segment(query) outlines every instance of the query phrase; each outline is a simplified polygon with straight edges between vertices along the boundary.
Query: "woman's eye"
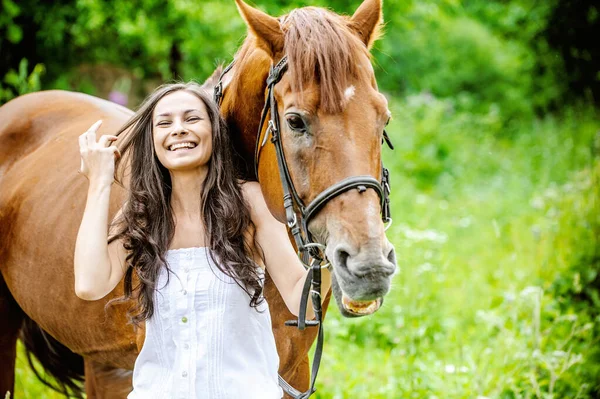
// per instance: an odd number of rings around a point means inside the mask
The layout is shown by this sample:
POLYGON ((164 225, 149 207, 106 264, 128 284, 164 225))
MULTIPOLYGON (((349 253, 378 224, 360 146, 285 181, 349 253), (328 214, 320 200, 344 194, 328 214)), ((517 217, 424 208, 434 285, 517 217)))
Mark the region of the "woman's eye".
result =
POLYGON ((192 118, 188 118, 187 121, 188 122, 195 122, 200 120, 200 118, 196 117, 190 117, 192 118))
POLYGON ((288 125, 292 130, 296 131, 305 132, 306 130, 306 125, 303 120, 300 116, 295 114, 292 114, 285 117, 288 125))
POLYGON ((169 125, 170 122, 166 121, 161 121, 163 122, 160 122, 156 125, 159 126, 165 126, 169 125))

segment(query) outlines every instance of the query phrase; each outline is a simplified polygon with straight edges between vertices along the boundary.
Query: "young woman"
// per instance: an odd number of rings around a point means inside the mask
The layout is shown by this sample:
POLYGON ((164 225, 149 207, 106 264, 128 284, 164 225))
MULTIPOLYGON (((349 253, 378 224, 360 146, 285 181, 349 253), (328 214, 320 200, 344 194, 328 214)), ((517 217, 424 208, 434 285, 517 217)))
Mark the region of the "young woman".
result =
MULTIPOLYGON (((113 145, 117 136, 105 135, 96 140, 100 120, 79 137, 82 173, 89 179, 88 197, 76 244, 74 261, 76 294, 82 299, 95 300, 105 297, 124 277, 125 297, 136 299, 137 307, 132 314, 133 322, 146 322, 146 339, 134 367, 132 398, 282 398, 277 379, 278 360, 268 307, 262 295, 262 288, 265 266, 292 314, 298 315, 302 287, 307 274, 289 242, 285 226, 273 218, 266 205, 258 184, 253 182, 240 183, 235 176, 229 138, 217 108, 200 86, 191 83, 164 85, 151 94, 133 117, 121 130, 125 136, 119 148, 113 145), (128 166, 128 199, 109 227, 108 218, 109 199, 116 168, 128 166)), ((329 290, 331 276, 324 272, 323 290, 329 290)))

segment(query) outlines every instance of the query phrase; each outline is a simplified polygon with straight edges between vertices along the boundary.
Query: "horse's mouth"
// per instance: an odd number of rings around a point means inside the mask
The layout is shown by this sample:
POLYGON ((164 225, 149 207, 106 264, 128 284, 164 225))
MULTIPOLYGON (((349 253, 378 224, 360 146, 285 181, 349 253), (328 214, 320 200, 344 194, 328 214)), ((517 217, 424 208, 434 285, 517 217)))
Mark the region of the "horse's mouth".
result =
POLYGON ((376 312, 380 307, 382 303, 382 298, 378 298, 374 300, 368 301, 359 301, 350 299, 344 292, 342 295, 342 304, 345 311, 349 313, 357 316, 361 316, 370 315, 376 312))

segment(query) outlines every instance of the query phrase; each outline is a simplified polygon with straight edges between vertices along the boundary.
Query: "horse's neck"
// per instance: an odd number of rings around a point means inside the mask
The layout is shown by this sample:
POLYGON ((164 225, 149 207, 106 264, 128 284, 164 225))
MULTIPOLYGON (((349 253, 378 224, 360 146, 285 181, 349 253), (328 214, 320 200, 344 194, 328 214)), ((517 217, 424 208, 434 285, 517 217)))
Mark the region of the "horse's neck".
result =
POLYGON ((254 156, 255 144, 258 132, 261 114, 265 101, 266 80, 271 63, 271 59, 262 50, 254 49, 241 52, 236 60, 236 66, 231 72, 233 77, 225 90, 223 102, 221 109, 228 126, 235 150, 241 155, 244 165, 239 165, 248 178, 254 177, 254 156))

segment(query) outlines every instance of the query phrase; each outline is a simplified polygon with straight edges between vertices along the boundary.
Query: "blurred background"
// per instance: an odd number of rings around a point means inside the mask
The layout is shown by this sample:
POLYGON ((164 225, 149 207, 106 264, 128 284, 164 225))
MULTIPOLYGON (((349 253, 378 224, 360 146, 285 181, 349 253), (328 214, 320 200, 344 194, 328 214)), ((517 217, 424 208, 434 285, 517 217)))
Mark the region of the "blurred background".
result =
MULTIPOLYGON (((392 174, 392 226, 387 235, 395 244, 401 270, 382 309, 373 316, 356 320, 342 319, 334 307, 327 316, 325 354, 318 382, 318 398, 600 398, 600 244, 600 3, 590 0, 384 0, 385 35, 372 50, 380 89, 388 96, 394 117, 388 131, 397 149, 384 151, 384 159, 392 174)), ((219 63, 229 63, 247 31, 233 1, 183 0, 61 0, 0 0, 0 104, 27 92, 56 88, 85 92, 135 108, 154 87, 167 80, 205 80, 219 63)), ((274 16, 298 7, 314 4, 352 15, 360 0, 260 0, 253 4, 274 16)), ((36 381, 21 355, 18 361, 16 396, 20 398, 59 398, 36 381)))

